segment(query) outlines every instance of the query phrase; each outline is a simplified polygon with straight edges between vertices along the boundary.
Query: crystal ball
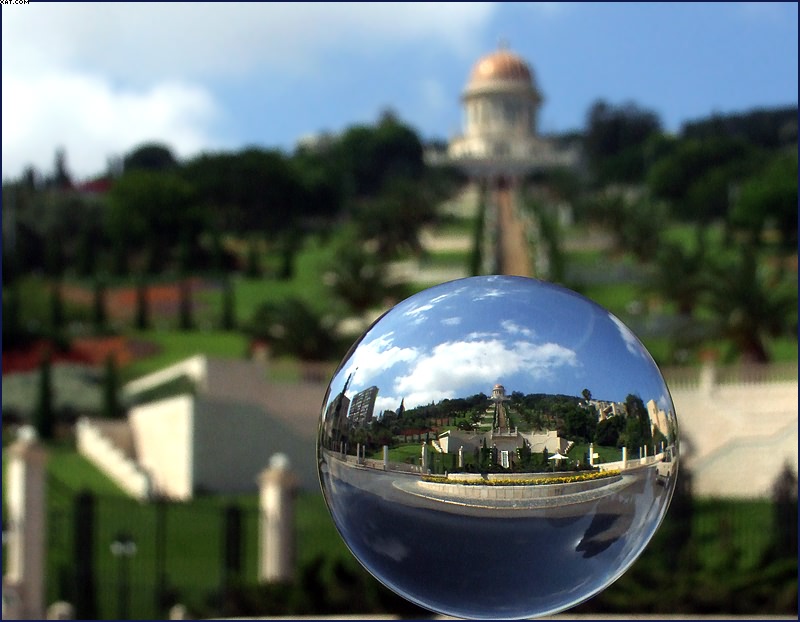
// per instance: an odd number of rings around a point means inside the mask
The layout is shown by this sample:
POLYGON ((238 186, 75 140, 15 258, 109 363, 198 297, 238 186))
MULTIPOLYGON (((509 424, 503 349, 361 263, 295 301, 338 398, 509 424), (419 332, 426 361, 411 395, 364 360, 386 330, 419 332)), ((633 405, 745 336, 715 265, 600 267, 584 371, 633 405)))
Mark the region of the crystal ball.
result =
POLYGON ((434 612, 464 618, 520 619, 558 613, 598 593, 622 575, 643 551, 667 512, 677 477, 679 438, 675 410, 663 376, 642 343, 619 319, 592 301, 563 287, 524 277, 488 276, 461 279, 435 286, 403 300, 373 323, 350 349, 332 376, 321 410, 317 452, 319 474, 325 501, 337 528, 351 552, 374 577, 404 598, 434 612))

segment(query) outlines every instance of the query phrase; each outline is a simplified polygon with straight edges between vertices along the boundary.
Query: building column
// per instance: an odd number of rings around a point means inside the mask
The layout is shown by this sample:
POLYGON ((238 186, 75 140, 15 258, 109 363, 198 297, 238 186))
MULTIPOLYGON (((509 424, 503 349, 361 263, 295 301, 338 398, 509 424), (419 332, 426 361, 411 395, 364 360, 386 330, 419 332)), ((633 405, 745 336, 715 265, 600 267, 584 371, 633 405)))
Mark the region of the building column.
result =
POLYGON ((294 501, 298 483, 296 476, 290 471, 287 455, 278 453, 272 456, 269 466, 259 477, 260 490, 259 547, 259 581, 266 583, 291 582, 295 575, 295 544, 294 501))
POLYGON ((45 612, 44 572, 45 558, 46 510, 45 504, 46 484, 46 452, 37 439, 33 427, 21 429, 20 438, 8 448, 9 459, 6 495, 9 518, 7 569, 3 580, 4 602, 3 618, 43 619, 45 612), (6 595, 9 596, 10 611, 6 610, 6 595))

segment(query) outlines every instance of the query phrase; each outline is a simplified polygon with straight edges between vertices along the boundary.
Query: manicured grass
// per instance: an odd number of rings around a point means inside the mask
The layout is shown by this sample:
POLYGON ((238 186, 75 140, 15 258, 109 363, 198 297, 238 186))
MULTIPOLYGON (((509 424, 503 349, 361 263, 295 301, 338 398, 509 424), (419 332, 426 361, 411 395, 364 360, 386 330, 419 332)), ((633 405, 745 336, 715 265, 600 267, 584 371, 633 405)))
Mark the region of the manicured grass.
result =
POLYGON ((47 466, 48 472, 57 477, 59 481, 75 491, 88 490, 94 493, 125 499, 130 499, 127 494, 92 463, 78 453, 72 447, 64 445, 50 445, 48 449, 48 459, 47 466))
POLYGON ((209 330, 204 332, 199 330, 184 332, 173 330, 133 331, 130 335, 133 340, 141 340, 156 344, 160 350, 157 354, 136 360, 120 371, 125 380, 130 380, 198 354, 239 359, 247 354, 247 339, 242 333, 209 330))
POLYGON ((464 267, 468 261, 470 253, 467 251, 438 251, 428 253, 420 262, 421 268, 448 267, 464 267))
MULTIPOLYGON (((599 458, 595 462, 595 464, 614 462, 621 460, 621 450, 614 447, 605 447, 594 445, 594 451, 599 454, 599 458)), ((576 443, 569 451, 567 455, 572 459, 576 461, 581 461, 582 464, 588 464, 587 459, 589 448, 589 443, 576 443)))

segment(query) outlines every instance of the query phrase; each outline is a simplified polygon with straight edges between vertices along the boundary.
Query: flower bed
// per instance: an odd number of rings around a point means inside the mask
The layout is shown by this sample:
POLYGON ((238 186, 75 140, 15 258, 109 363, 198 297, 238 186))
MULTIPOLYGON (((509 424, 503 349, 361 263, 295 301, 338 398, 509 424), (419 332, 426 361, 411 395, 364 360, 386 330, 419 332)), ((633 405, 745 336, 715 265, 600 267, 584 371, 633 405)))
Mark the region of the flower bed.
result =
POLYGON ((620 475, 620 470, 615 469, 607 471, 582 473, 570 475, 550 477, 510 478, 484 478, 480 477, 452 479, 447 476, 439 475, 422 475, 422 481, 433 483, 490 486, 532 486, 554 484, 565 484, 596 480, 620 475))

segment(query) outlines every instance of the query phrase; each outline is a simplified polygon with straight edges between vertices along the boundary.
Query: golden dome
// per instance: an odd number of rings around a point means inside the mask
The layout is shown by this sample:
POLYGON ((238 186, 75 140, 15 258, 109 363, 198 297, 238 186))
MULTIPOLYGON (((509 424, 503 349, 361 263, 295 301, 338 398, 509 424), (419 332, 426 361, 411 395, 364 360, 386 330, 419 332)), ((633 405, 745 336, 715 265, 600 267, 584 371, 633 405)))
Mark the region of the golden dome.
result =
POLYGON ((469 86, 482 82, 498 80, 508 80, 522 82, 532 86, 532 73, 527 63, 519 56, 505 49, 500 49, 481 58, 474 66, 469 79, 469 86))

